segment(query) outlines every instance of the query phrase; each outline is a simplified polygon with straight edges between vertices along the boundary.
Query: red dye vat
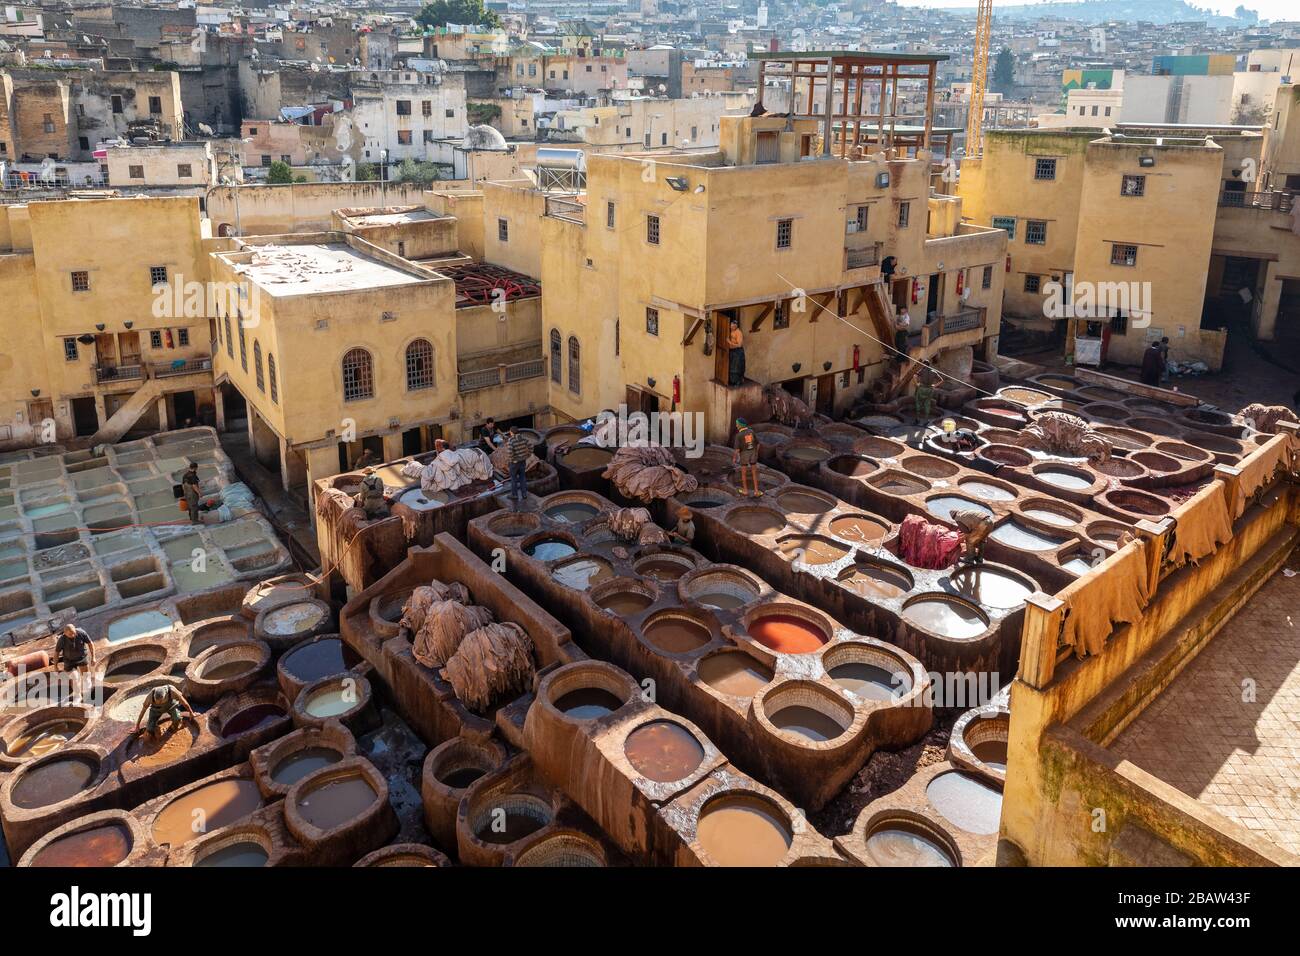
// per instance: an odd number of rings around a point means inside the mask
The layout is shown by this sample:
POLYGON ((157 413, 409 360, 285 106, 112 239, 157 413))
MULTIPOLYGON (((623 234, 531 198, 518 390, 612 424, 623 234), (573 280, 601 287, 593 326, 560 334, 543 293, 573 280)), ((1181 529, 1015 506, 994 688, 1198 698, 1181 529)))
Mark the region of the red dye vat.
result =
POLYGON ((818 628, 795 616, 778 614, 762 617, 749 626, 748 633, 761 644, 779 653, 796 654, 817 651, 826 641, 825 636, 818 628))

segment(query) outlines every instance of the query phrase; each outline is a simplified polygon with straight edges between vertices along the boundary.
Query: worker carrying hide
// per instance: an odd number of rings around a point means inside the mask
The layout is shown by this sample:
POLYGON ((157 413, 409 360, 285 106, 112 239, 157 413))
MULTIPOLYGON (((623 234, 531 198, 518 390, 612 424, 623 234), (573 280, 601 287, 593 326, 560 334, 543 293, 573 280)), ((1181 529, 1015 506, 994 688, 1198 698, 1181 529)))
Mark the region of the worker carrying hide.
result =
POLYGON ((984 545, 994 526, 994 521, 991 515, 983 511, 972 509, 960 509, 952 512, 950 518, 960 529, 962 536, 962 560, 966 563, 979 564, 983 562, 984 545))
POLYGON ((382 479, 371 466, 364 470, 359 492, 355 496, 356 505, 365 511, 366 517, 371 519, 387 517, 389 513, 389 506, 384 496, 385 487, 382 479))

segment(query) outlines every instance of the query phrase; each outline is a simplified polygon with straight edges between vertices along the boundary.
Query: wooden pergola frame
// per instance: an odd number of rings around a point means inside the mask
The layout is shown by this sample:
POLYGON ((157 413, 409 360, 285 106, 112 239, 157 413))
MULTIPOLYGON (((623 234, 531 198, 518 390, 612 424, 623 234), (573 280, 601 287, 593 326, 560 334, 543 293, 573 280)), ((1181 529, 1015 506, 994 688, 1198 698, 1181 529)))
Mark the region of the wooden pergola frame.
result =
POLYGON ((898 144, 930 149, 937 63, 948 58, 941 54, 898 54, 843 51, 753 54, 760 63, 758 83, 759 104, 762 105, 767 75, 790 78, 792 119, 818 121, 823 125, 822 156, 833 156, 834 132, 839 129, 838 154, 843 159, 856 146, 871 145, 891 148, 898 144), (926 96, 924 117, 906 117, 898 114, 898 92, 901 83, 925 83, 926 96), (897 127, 922 127, 919 138, 913 131, 900 137, 897 127), (834 111, 836 91, 841 94, 839 113, 834 111), (819 113, 814 110, 819 97, 823 107, 819 113), (906 122, 922 118, 922 123, 906 122))

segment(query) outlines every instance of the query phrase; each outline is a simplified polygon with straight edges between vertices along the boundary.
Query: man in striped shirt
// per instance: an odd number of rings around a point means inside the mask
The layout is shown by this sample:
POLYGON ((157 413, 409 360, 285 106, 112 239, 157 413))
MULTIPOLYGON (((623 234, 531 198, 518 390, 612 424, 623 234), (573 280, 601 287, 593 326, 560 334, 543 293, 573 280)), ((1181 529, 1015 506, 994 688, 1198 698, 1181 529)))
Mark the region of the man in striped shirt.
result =
POLYGON ((508 429, 507 446, 511 485, 511 496, 517 502, 522 502, 527 495, 526 467, 532 452, 532 443, 512 425, 508 429))

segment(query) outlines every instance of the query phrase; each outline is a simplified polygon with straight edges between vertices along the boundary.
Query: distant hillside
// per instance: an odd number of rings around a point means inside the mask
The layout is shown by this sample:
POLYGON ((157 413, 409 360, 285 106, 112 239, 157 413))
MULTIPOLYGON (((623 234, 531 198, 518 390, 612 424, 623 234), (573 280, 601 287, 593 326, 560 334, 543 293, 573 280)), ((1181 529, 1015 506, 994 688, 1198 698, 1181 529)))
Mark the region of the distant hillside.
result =
MULTIPOLYGON (((1110 21, 1144 21, 1161 24, 1185 21, 1202 21, 1217 27, 1252 24, 1259 19, 1256 13, 1238 6, 1238 17, 1222 16, 1182 0, 1080 0, 1080 2, 1050 2, 1016 5, 994 4, 994 19, 1032 20, 1041 17, 1059 17, 1094 23, 1110 21)), ((952 13, 973 13, 972 8, 949 8, 952 13)))

